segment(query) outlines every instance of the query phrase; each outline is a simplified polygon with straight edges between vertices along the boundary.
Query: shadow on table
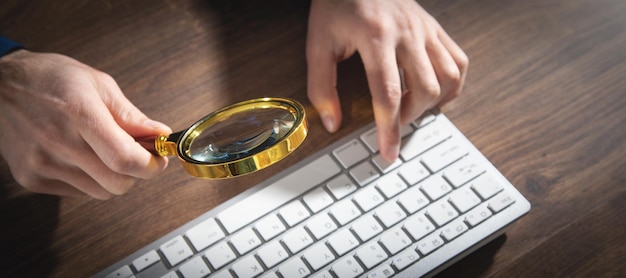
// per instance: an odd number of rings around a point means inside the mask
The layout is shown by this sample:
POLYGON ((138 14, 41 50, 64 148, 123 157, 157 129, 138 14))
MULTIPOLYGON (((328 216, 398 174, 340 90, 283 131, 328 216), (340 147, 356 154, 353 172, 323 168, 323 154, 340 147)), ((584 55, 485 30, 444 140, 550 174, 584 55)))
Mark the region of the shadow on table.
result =
POLYGON ((503 246, 507 239, 506 234, 503 234, 467 256, 435 276, 436 278, 453 277, 479 277, 489 269, 493 262, 493 259, 500 248, 503 246))
MULTIPOLYGON (((11 177, 6 177, 1 177, 2 183, 0 187, 0 222, 3 227, 0 231, 0 267, 3 277, 48 277, 55 268, 57 257, 52 247, 55 231, 58 225, 58 218, 60 197, 24 192, 11 177), (35 264, 39 267, 29 267, 35 264)), ((8 169, 2 173, 8 173, 8 169)))

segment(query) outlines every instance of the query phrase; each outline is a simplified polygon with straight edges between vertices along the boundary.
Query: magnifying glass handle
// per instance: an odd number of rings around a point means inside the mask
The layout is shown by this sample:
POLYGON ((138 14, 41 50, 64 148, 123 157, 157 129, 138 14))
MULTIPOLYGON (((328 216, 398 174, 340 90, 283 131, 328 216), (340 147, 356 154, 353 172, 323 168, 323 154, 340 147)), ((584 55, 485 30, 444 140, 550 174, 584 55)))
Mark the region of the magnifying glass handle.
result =
POLYGON ((150 137, 137 138, 136 141, 138 143, 143 147, 154 155, 160 156, 156 149, 155 139, 158 137, 152 136, 150 137))
POLYGON ((139 144, 154 155, 159 156, 169 156, 176 155, 176 144, 182 132, 179 132, 168 135, 162 135, 154 136, 139 138, 135 139, 139 144))

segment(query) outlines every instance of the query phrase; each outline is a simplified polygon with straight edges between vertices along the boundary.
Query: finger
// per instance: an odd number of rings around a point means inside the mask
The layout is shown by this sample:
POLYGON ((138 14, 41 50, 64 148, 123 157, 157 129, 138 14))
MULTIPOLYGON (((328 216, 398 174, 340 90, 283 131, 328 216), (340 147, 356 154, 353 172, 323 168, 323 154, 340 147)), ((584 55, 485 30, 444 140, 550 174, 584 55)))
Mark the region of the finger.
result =
MULTIPOLYGON (((59 160, 57 167, 48 166, 46 173, 47 177, 58 179, 76 187, 83 192, 97 199, 107 199, 114 195, 122 195, 129 191, 136 182, 136 178, 128 175, 119 173, 111 169, 104 163, 100 159, 87 143, 85 143, 81 146, 77 144, 72 145, 72 149, 68 149, 64 150, 64 154, 59 160)), ((63 149, 61 145, 58 149, 63 149)))
POLYGON ((58 178, 63 181, 75 185, 78 189, 95 198, 103 200, 109 199, 113 195, 121 195, 126 193, 131 189, 137 178, 123 174, 118 173, 112 170, 106 165, 100 161, 94 153, 90 155, 84 155, 74 161, 80 165, 81 169, 65 169, 66 174, 58 178))
POLYGON ((401 111, 401 123, 406 124, 420 116, 425 111, 433 106, 433 104, 439 97, 441 89, 433 66, 423 43, 402 44, 398 49, 399 58, 398 62, 404 70, 405 83, 408 91, 403 97, 401 111))
POLYGON ((70 185, 64 182, 56 180, 39 177, 35 177, 28 183, 21 183, 25 188, 32 192, 42 194, 54 195, 72 197, 80 197, 85 196, 85 193, 70 185))
POLYGON ((173 132, 168 126, 160 122, 150 119, 126 98, 117 84, 109 75, 101 73, 100 81, 103 85, 99 91, 105 104, 108 108, 114 119, 122 129, 135 138, 140 138, 162 134, 169 134, 173 132))
POLYGON ((336 86, 337 82, 337 63, 332 49, 323 43, 313 43, 317 41, 311 35, 307 41, 307 94, 310 101, 319 113, 325 128, 330 132, 334 132, 338 130, 342 119, 340 103, 336 86))
POLYGON ((396 62, 395 49, 392 47, 381 47, 370 51, 362 51, 361 54, 373 100, 373 109, 378 132, 378 138, 381 155, 387 160, 392 161, 396 159, 399 153, 400 143, 400 105, 402 96, 400 76, 398 70, 398 66, 396 62))
MULTIPOLYGON (((63 160, 66 156, 56 159, 46 155, 42 155, 43 160, 38 170, 38 174, 43 177, 45 177, 45 181, 54 185, 55 186, 54 190, 58 191, 62 189, 69 192, 69 189, 64 189, 63 184, 74 188, 83 194, 82 195, 86 194, 94 198, 103 200, 111 198, 111 193, 103 188, 98 182, 80 168, 67 163, 63 160)), ((71 160, 76 161, 81 165, 90 165, 94 162, 89 163, 79 160, 71 160)), ((97 163, 102 164, 99 160, 95 160, 97 163)), ((77 157, 84 160, 84 156, 77 157)))
MULTIPOLYGON (((97 155, 97 160, 102 162, 113 172, 139 178, 148 179, 154 177, 164 169, 167 165, 167 159, 163 157, 156 157, 138 143, 128 133, 118 126, 117 122, 113 118, 108 109, 101 103, 92 103, 92 108, 77 126, 80 126, 79 131, 84 141, 88 143, 92 152, 97 155)), ((101 170, 96 172, 89 172, 90 175, 97 176, 103 173, 101 170)))
POLYGON ((438 31, 438 37, 443 45, 451 56, 459 71, 460 75, 459 79, 455 86, 451 88, 445 98, 441 100, 440 105, 444 104, 451 100, 460 94, 462 88, 465 82, 469 66, 469 60, 467 56, 457 43, 453 41, 451 37, 441 28, 438 31))

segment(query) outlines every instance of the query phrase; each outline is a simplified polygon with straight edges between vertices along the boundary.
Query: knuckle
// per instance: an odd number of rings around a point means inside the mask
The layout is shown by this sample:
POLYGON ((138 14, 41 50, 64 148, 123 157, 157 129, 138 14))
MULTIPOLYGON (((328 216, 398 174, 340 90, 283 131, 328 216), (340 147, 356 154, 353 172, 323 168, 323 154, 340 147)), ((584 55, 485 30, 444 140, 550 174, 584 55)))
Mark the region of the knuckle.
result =
POLYGON ((461 73, 458 68, 454 67, 448 67, 448 68, 444 70, 444 76, 445 80, 451 84, 457 84, 461 82, 461 73))
POLYGON ((129 149, 131 147, 121 147, 120 149, 110 152, 109 160, 107 164, 111 170, 117 173, 127 174, 132 173, 136 171, 141 168, 140 163, 131 153, 129 149))
POLYGON ((388 107, 393 108, 397 107, 400 103, 402 97, 402 93, 401 88, 399 84, 386 84, 383 88, 381 93, 381 99, 379 100, 378 101, 388 107))
POLYGON ((38 178, 33 175, 22 175, 15 177, 16 181, 29 191, 36 193, 41 193, 43 194, 48 193, 48 189, 41 179, 38 178))
POLYGON ((469 58, 466 53, 462 52, 458 55, 457 59, 457 63, 462 72, 466 71, 469 66, 469 58))
POLYGON ((105 72, 97 70, 94 70, 93 74, 97 79, 106 84, 116 84, 116 83, 113 77, 109 74, 105 72))
MULTIPOLYGON (((119 176, 116 180, 107 185, 107 189, 111 194, 116 195, 123 195, 127 193, 132 187, 134 184, 134 179, 130 177, 126 176, 119 176)), ((111 195, 104 195, 103 198, 110 198, 113 196, 111 195)))
POLYGON ((387 31, 389 28, 387 24, 383 21, 379 22, 373 21, 368 21, 367 24, 370 37, 377 38, 381 38, 385 36, 388 32, 387 31))
POLYGON ((35 182, 28 182, 24 183, 21 183, 23 187, 27 189, 29 191, 36 193, 46 193, 45 188, 41 183, 35 182))
POLYGON ((101 193, 103 194, 96 195, 92 195, 93 198, 104 201, 109 200, 115 195, 111 194, 101 193))
POLYGON ((435 82, 430 82, 428 83, 423 85, 423 88, 422 88, 424 96, 432 100, 439 98, 439 97, 441 93, 441 88, 439 84, 435 82))
POLYGON ((402 85, 393 83, 389 83, 384 86, 383 90, 383 94, 384 98, 388 100, 393 102, 394 101, 400 100, 402 96, 401 86, 402 85))

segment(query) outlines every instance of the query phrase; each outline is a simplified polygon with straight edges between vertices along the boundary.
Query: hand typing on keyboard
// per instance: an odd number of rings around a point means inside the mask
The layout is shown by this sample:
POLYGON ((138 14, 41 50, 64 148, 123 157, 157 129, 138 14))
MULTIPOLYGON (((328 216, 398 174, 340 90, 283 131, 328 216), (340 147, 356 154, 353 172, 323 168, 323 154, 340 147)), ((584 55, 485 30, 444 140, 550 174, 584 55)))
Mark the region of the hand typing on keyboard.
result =
POLYGON ((326 129, 332 132, 337 130, 341 122, 341 114, 338 93, 336 89, 336 63, 349 57, 358 51, 364 64, 373 101, 374 113, 378 129, 381 155, 388 161, 392 161, 399 155, 401 132, 401 128, 430 108, 442 105, 459 94, 463 85, 468 66, 468 58, 462 50, 448 35, 433 17, 428 14, 415 0, 366 1, 354 0, 343 1, 313 0, 311 6, 307 44, 308 78, 308 91, 309 99, 319 112, 326 129), (402 70, 407 91, 403 91, 402 80, 398 68, 402 70))

